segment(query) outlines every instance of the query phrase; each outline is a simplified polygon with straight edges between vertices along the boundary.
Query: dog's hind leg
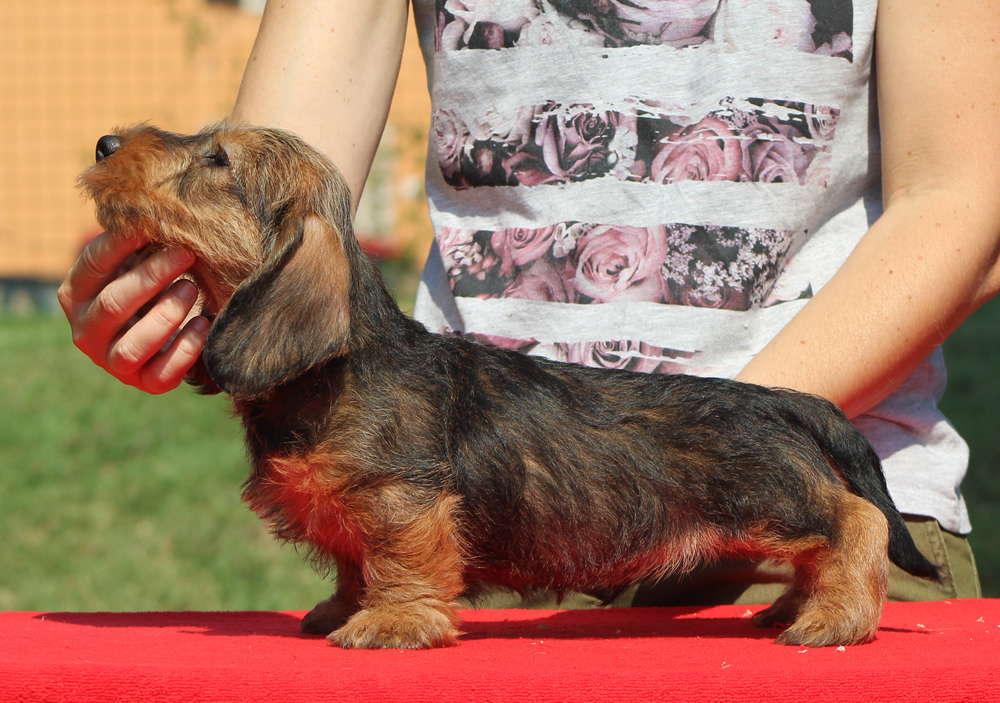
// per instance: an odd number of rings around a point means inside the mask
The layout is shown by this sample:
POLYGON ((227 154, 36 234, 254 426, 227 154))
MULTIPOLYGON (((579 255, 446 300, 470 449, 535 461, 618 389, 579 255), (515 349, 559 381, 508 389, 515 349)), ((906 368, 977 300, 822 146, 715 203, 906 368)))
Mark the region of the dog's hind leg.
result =
POLYGON ((866 500, 845 492, 838 508, 838 530, 828 542, 795 560, 795 577, 788 591, 770 607, 755 616, 754 625, 763 626, 794 621, 776 640, 780 644, 811 646, 847 645, 864 643, 874 638, 887 593, 888 575, 888 528, 886 519, 878 509, 866 500))
POLYGON ((456 606, 458 597, 464 589, 463 568, 454 517, 457 500, 454 496, 437 498, 431 505, 416 510, 411 501, 389 489, 385 492, 376 512, 380 517, 370 538, 370 547, 363 566, 365 590, 361 600, 361 609, 350 617, 344 625, 329 635, 330 641, 345 648, 418 649, 452 644, 458 636, 456 606))

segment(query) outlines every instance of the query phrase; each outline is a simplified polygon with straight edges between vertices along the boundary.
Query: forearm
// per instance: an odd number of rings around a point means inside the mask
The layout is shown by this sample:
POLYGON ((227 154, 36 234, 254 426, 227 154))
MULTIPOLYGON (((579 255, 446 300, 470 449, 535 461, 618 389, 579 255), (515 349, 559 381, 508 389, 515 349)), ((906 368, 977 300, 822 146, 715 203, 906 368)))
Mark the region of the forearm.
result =
POLYGON ((232 116, 246 123, 284 128, 296 133, 332 158, 346 177, 356 207, 385 124, 401 59, 408 9, 407 0, 286 0, 267 5, 232 116))
POLYGON ((997 292, 997 252, 1000 218, 973 207, 963 195, 941 192, 910 195, 894 200, 837 273, 800 312, 739 374, 738 379, 765 385, 788 387, 820 395, 834 401, 852 418, 870 408, 890 394, 976 307, 997 292))
POLYGON ((958 0, 943 4, 934 0, 880 1, 876 41, 885 211, 832 279, 740 374, 742 380, 812 392, 833 400, 852 417, 865 411, 890 394, 972 311, 1000 289, 997 259, 1000 248, 1000 133, 995 126, 1000 118, 1000 74, 995 70, 1000 61, 1000 9, 994 1, 958 0))

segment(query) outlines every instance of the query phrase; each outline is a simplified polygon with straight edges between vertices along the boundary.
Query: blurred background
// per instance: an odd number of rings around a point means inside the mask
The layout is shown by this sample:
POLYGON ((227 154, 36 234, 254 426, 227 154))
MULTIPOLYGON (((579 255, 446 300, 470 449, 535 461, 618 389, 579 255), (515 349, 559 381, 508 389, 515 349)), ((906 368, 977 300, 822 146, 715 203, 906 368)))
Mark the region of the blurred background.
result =
MULTIPOLYGON (((191 134, 229 114, 260 19, 264 0, 4 0, 0 9, 0 129, 6 140, 0 172, 0 268, 5 308, 30 305, 51 310, 55 300, 46 285, 60 280, 82 245, 98 231, 91 208, 75 188, 75 177, 93 161, 96 139, 119 126, 146 121, 173 131, 191 134)), ((370 250, 384 258, 423 258, 431 236, 422 184, 429 102, 423 65, 414 35, 407 52, 388 126, 365 195, 358 222, 360 235, 370 250)))
MULTIPOLYGON (((237 423, 227 414, 225 398, 197 396, 185 386, 156 399, 116 383, 75 350, 55 297, 55 288, 85 242, 99 232, 90 207, 75 188, 75 177, 93 161, 96 139, 120 125, 146 121, 173 131, 191 133, 228 115, 259 23, 263 0, 3 0, 0 4, 0 130, 5 140, 0 166, 0 610, 113 610, 306 609, 332 589, 290 547, 278 544, 238 499, 246 468, 237 423)), ((389 121, 358 215, 357 230, 367 251, 379 261, 404 309, 409 310, 431 237, 423 184, 429 105, 423 66, 412 25, 389 121)), ((996 430, 1000 383, 994 378, 1000 338, 1000 307, 995 301, 977 312, 944 347, 952 379, 944 403, 949 416, 971 443, 972 465, 965 489, 975 529, 972 537, 986 594, 1000 598, 1000 434, 996 430)))

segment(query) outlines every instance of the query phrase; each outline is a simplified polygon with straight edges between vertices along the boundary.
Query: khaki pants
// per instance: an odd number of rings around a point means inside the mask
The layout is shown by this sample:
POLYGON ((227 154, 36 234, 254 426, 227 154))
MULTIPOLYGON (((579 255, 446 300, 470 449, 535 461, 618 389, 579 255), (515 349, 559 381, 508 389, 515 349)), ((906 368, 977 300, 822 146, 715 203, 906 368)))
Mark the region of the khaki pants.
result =
MULTIPOLYGON (((614 607, 626 607, 737 604, 770 604, 783 592, 790 569, 782 565, 723 560, 712 565, 699 568, 690 573, 652 583, 643 583, 629 589, 614 602, 614 607)), ((934 563, 942 567, 942 583, 937 584, 910 575, 891 565, 888 599, 898 601, 921 601, 983 597, 973 553, 966 537, 947 532, 932 518, 905 515, 904 519, 918 549, 934 563)), ((598 607, 598 598, 581 594, 568 594, 560 604, 554 594, 539 594, 526 600, 515 594, 503 592, 493 594, 477 600, 475 606, 485 608, 521 608, 572 609, 598 607)))

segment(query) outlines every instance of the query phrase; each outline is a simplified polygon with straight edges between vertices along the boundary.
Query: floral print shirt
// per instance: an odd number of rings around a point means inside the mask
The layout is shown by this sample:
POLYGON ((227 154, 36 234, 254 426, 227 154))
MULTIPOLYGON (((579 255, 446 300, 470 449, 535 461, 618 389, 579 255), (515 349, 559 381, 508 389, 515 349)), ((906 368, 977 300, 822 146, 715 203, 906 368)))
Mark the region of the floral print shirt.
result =
MULTIPOLYGON (((734 376, 836 271, 881 211, 878 136, 871 78, 876 0, 413 0, 433 101, 426 184, 436 239, 421 283, 415 315, 433 330, 468 335, 500 346, 571 362, 649 372, 734 376)), ((934 516, 948 529, 962 533, 970 528, 959 490, 968 449, 935 407, 944 383, 943 365, 937 352, 891 397, 856 422, 883 457, 891 491, 901 511, 934 516)))

